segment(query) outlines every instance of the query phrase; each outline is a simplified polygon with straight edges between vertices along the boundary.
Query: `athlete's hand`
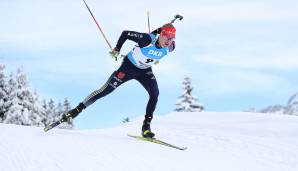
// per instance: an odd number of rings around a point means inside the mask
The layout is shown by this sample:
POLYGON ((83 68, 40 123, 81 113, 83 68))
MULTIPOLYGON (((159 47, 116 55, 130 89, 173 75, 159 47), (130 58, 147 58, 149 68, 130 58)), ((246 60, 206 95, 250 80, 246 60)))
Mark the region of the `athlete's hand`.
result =
POLYGON ((110 56, 117 61, 117 59, 120 53, 118 49, 116 48, 113 49, 113 50, 109 52, 110 56))

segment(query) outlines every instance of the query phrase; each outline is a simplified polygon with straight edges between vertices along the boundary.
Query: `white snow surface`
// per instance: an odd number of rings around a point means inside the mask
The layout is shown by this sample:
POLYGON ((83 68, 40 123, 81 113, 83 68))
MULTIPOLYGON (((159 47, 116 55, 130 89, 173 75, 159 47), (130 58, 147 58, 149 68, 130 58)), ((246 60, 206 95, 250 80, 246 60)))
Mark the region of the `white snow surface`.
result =
POLYGON ((152 128, 159 138, 167 142, 180 146, 188 146, 187 150, 183 151, 156 144, 145 142, 128 137, 127 133, 139 136, 143 117, 137 118, 130 122, 114 128, 91 130, 70 130, 54 129, 46 133, 39 127, 34 127, 0 124, 0 171, 121 171, 237 171, 298 171, 298 117, 286 115, 272 115, 256 113, 232 112, 233 113, 214 112, 180 113, 172 113, 162 116, 155 116, 152 124, 152 128))

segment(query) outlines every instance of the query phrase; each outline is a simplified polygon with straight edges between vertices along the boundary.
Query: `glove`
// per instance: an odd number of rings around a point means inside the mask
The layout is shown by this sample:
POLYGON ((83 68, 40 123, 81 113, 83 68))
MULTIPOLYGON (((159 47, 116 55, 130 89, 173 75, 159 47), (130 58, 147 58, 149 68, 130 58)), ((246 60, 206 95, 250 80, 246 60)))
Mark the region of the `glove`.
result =
POLYGON ((118 57, 120 53, 118 49, 116 48, 113 49, 113 50, 109 52, 110 56, 117 61, 117 57, 118 57))

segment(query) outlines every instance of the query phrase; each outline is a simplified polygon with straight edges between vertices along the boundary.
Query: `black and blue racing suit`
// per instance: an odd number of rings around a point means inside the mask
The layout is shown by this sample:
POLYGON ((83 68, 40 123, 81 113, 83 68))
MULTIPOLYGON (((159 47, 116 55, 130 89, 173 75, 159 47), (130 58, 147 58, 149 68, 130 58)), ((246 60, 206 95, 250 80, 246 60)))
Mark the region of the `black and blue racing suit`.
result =
POLYGON ((87 107, 92 104, 97 100, 105 96, 110 93, 122 84, 130 80, 135 79, 145 88, 149 95, 149 100, 146 109, 146 113, 145 117, 149 121, 151 121, 158 99, 159 91, 157 82, 155 77, 152 71, 151 66, 156 63, 162 58, 170 52, 174 50, 175 46, 174 41, 169 48, 162 48, 158 47, 158 43, 157 36, 160 32, 160 28, 150 34, 146 33, 141 33, 133 31, 123 31, 119 39, 115 48, 119 51, 126 40, 130 40, 137 43, 135 47, 125 56, 121 65, 118 70, 114 71, 105 84, 99 89, 91 93, 82 103, 87 107))

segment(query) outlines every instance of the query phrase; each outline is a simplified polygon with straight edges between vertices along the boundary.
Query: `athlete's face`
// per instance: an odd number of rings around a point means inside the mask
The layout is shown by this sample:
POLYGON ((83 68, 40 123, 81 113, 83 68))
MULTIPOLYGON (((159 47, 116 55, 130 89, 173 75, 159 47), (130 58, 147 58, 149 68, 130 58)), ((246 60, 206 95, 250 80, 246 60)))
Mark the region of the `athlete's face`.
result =
POLYGON ((159 44, 162 48, 169 47, 175 39, 175 38, 170 36, 164 35, 160 35, 159 38, 159 44))

